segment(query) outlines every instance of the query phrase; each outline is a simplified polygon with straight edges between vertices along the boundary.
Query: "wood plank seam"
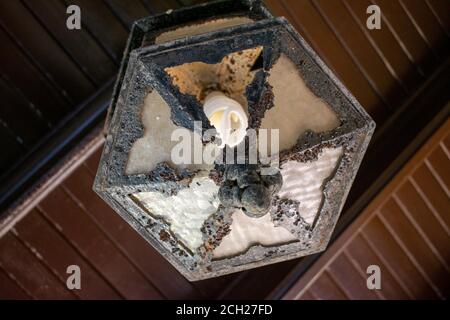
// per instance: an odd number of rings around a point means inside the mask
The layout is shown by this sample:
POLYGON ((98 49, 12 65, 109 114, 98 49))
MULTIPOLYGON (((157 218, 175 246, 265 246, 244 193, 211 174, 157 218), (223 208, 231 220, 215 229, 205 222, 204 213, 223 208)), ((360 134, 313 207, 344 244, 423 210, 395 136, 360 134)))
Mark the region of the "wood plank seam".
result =
POLYGON ((413 298, 411 293, 408 288, 407 289, 401 280, 398 276, 395 271, 390 265, 386 263, 386 259, 382 256, 380 255, 378 251, 373 248, 370 243, 366 240, 367 238, 364 233, 360 232, 359 235, 359 241, 363 242, 368 248, 375 257, 385 266, 384 273, 388 273, 403 292, 403 293, 411 299, 413 298))
POLYGON ((0 123, 2 126, 6 131, 19 145, 24 151, 28 150, 30 148, 18 134, 12 130, 8 124, 6 123, 4 119, 0 118, 0 123))
POLYGON ((435 56, 438 61, 442 60, 441 59, 438 54, 434 48, 430 43, 429 40, 424 33, 422 29, 418 24, 416 20, 410 11, 407 7, 403 2, 402 0, 398 0, 400 5, 412 23, 419 34, 425 42, 429 49, 431 53, 435 56))
POLYGON ((395 270, 388 261, 382 253, 373 243, 370 239, 369 235, 368 237, 364 232, 361 232, 361 236, 370 248, 382 262, 390 272, 390 273, 397 282, 402 289, 403 289, 410 299, 414 299, 414 296, 410 290, 399 276, 395 270))
POLYGON ((450 152, 449 150, 443 142, 442 140, 440 143, 440 145, 449 159, 450 159, 450 152))
POLYGON ((428 158, 423 161, 431 173, 434 178, 449 198, 450 196, 450 191, 447 187, 439 174, 434 167, 430 162, 428 158))
MULTIPOLYGON (((118 68, 120 64, 116 57, 114 53, 112 53, 110 49, 105 46, 105 45, 83 21, 83 19, 81 19, 81 26, 83 30, 85 30, 88 34, 103 51, 112 63, 118 68)), ((69 7, 69 3, 65 0, 60 0, 60 1, 65 7, 69 7)))
POLYGON ((350 57, 353 62, 363 74, 371 86, 374 91, 389 111, 393 108, 387 101, 384 95, 382 95, 377 85, 367 71, 362 65, 351 49, 346 43, 343 38, 333 25, 333 24, 324 11, 315 1, 310 0, 311 3, 325 22, 329 28, 333 33, 350 57))
POLYGON ((21 0, 20 0, 23 5, 33 17, 39 24, 47 33, 57 45, 70 59, 78 68, 84 75, 91 84, 92 85, 97 89, 100 87, 100 83, 99 83, 87 72, 85 67, 79 63, 75 57, 59 42, 49 28, 43 23, 41 18, 37 16, 33 9, 29 7, 29 6, 25 1, 21 0))
POLYGON ((30 293, 20 282, 15 276, 6 270, 0 260, 0 271, 2 272, 12 281, 23 291, 30 299, 34 300, 38 299, 30 293))
POLYGON ((19 97, 23 102, 31 111, 36 117, 38 121, 45 125, 48 129, 52 129, 53 125, 49 120, 45 118, 43 114, 25 95, 21 89, 14 85, 3 72, 0 75, 0 79, 7 88, 15 93, 15 95, 19 97))
POLYGON ((63 231, 62 227, 52 220, 44 210, 39 206, 37 206, 36 209, 44 220, 46 220, 49 225, 66 241, 79 256, 83 259, 85 263, 89 265, 104 281, 121 299, 125 299, 124 295, 114 286, 111 282, 91 261, 75 243, 67 237, 63 231))
POLYGON ((445 28, 445 24, 441 19, 433 7, 430 3, 429 0, 425 0, 425 2, 427 6, 434 16, 443 32, 448 36, 446 37, 450 37, 450 32, 445 28))
MULTIPOLYGON (((345 255, 344 256, 350 263, 361 277, 361 278, 365 283, 367 279, 367 274, 363 271, 362 266, 359 264, 357 262, 348 251, 346 246, 345 250, 342 251, 341 255, 345 255)), ((386 300, 386 297, 383 295, 381 290, 373 290, 375 294, 378 298, 382 300, 386 300)))
POLYGON ((370 34, 367 30, 366 26, 362 24, 360 20, 358 19, 356 14, 349 4, 348 4, 347 0, 343 0, 344 6, 350 14, 356 24, 360 29, 370 44, 381 60, 384 64, 386 68, 402 89, 405 94, 409 94, 409 90, 398 74, 396 72, 393 67, 379 47, 370 34))
POLYGON ((403 213, 414 227, 425 242, 426 242, 430 249, 443 264, 448 270, 449 267, 445 261, 441 254, 436 247, 432 242, 423 229, 413 216, 409 210, 398 197, 395 193, 391 196, 400 208, 403 213))
POLYGON ((442 219, 442 218, 426 194, 425 194, 423 189, 413 176, 410 176, 409 179, 410 183, 413 185, 420 197, 432 213, 433 215, 438 221, 441 226, 444 230, 447 235, 450 236, 450 229, 442 219))
POLYGON ((130 26, 128 26, 126 22, 118 15, 116 11, 112 6, 107 0, 102 0, 104 4, 108 7, 110 11, 119 22, 120 22, 124 29, 128 32, 131 30, 130 26))
POLYGON ((305 39, 306 40, 311 44, 314 49, 320 56, 328 66, 332 66, 327 56, 321 49, 318 45, 314 38, 315 37, 312 37, 307 29, 303 27, 300 20, 299 20, 295 14, 294 16, 286 3, 286 0, 280 0, 280 3, 287 15, 295 26, 295 28, 303 34, 305 39))
MULTIPOLYGON (((414 58, 413 55, 408 49, 404 42, 395 29, 392 25, 389 19, 386 15, 381 12, 382 21, 384 22, 404 52, 412 64, 417 70, 420 75, 425 79, 426 75, 424 71, 417 62, 414 58)), ((379 5, 379 3, 375 0, 370 0, 372 4, 380 6, 379 5)))
POLYGON ((39 252, 36 248, 35 248, 27 241, 21 238, 19 234, 15 228, 11 228, 10 232, 28 251, 31 255, 35 257, 37 261, 55 277, 69 293, 77 299, 81 299, 81 298, 78 293, 74 290, 69 290, 66 285, 66 280, 54 269, 51 266, 39 252))
MULTIPOLYGON (((345 255, 345 250, 343 250, 337 257, 334 261, 334 263, 330 264, 327 269, 326 269, 329 275, 332 279, 334 283, 336 283, 345 294, 345 295, 349 301, 356 298, 351 294, 356 292, 352 292, 349 288, 347 288, 345 281, 334 275, 335 273, 332 269, 337 259, 344 259, 348 261, 351 267, 354 267, 350 261, 349 262, 347 258, 345 255)), ((359 276, 359 273, 357 269, 356 268, 356 272, 359 276)), ((349 269, 345 271, 349 272, 349 269)))
POLYGON ((32 67, 42 76, 44 80, 51 84, 49 88, 67 103, 62 105, 67 110, 71 110, 75 105, 75 101, 70 97, 67 94, 57 82, 52 78, 50 74, 26 49, 7 28, 0 19, 0 28, 6 35, 10 40, 14 46, 18 49, 27 60, 32 67))
POLYGON ((157 12, 154 12, 146 1, 140 0, 139 0, 144 7, 145 7, 149 14, 149 15, 153 15, 157 12))
POLYGON ((90 214, 86 208, 81 202, 64 184, 60 186, 63 190, 76 206, 78 206, 81 210, 96 227, 108 240, 113 246, 136 270, 143 278, 147 280, 150 286, 164 298, 167 298, 155 284, 148 277, 142 269, 127 252, 120 243, 117 242, 104 228, 97 220, 97 219, 90 214))
POLYGON ((404 242, 398 235, 388 221, 384 218, 382 214, 379 214, 378 217, 386 229, 391 235, 394 239, 397 244, 407 256, 409 260, 412 264, 425 280, 426 282, 439 297, 440 299, 444 299, 445 297, 436 285, 431 279, 420 263, 417 260, 410 250, 404 242))
POLYGON ((323 271, 324 275, 325 274, 329 277, 331 281, 338 290, 338 291, 342 293, 346 300, 350 300, 351 299, 345 288, 338 282, 328 268, 323 271))

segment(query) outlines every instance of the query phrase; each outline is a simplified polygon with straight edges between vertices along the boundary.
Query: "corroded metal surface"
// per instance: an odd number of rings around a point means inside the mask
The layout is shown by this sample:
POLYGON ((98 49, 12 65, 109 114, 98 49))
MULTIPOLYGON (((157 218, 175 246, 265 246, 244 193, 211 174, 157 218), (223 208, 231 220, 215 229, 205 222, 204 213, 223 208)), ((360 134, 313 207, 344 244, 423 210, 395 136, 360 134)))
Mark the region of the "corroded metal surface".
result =
MULTIPOLYGON (((190 280, 198 280, 247 269, 315 253, 325 249, 338 218, 346 197, 375 127, 374 123, 354 98, 342 85, 286 20, 282 18, 273 18, 256 2, 242 2, 252 4, 252 9, 244 13, 259 20, 252 23, 231 27, 214 32, 187 37, 161 44, 139 47, 146 35, 151 39, 155 37, 160 26, 152 18, 138 22, 134 27, 128 45, 113 101, 113 110, 104 150, 95 182, 94 189, 127 221, 182 273, 190 280), (273 106, 273 94, 267 80, 268 73, 281 55, 288 57, 299 71, 309 89, 333 109, 339 120, 339 126, 333 130, 317 133, 308 130, 300 136, 295 146, 282 152, 280 158, 281 167, 288 161, 307 163, 314 161, 325 148, 342 148, 342 154, 333 173, 322 185, 323 198, 313 223, 307 224, 294 209, 295 201, 274 198, 270 215, 274 224, 284 227, 295 235, 298 240, 274 246, 253 245, 246 251, 236 255, 218 259, 213 259, 213 252, 229 232, 233 219, 233 210, 220 206, 216 212, 207 219, 201 229, 204 243, 194 251, 186 246, 172 231, 168 222, 154 215, 136 201, 134 194, 144 192, 162 192, 174 194, 191 181, 192 172, 174 173, 171 168, 162 165, 146 174, 125 175, 125 168, 133 143, 144 135, 140 112, 140 107, 149 91, 156 90, 171 108, 171 119, 177 125, 193 130, 193 121, 201 121, 204 130, 211 128, 199 102, 194 96, 179 92, 164 69, 196 61, 212 64, 220 62, 226 54, 262 46, 263 64, 246 90, 251 127, 257 128, 266 111, 273 106), (141 29, 144 24, 147 29, 146 33, 141 29)), ((210 173, 216 183, 221 185, 223 174, 221 168, 216 166, 210 173)), ((161 20, 171 20, 170 13, 161 20)))

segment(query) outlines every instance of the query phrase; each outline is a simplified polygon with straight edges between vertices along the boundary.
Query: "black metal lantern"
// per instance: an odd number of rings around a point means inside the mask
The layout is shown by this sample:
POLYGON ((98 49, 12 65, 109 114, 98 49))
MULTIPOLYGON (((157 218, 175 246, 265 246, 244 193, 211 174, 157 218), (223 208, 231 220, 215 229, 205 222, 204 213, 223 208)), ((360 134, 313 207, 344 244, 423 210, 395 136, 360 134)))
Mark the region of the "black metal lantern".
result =
POLYGON ((136 21, 130 36, 112 102, 106 127, 108 136, 93 189, 106 201, 189 280, 199 280, 295 258, 325 250, 375 126, 370 117, 308 45, 284 18, 274 18, 259 1, 237 1, 219 1, 166 13, 136 21), (277 130, 277 150, 268 152, 277 158, 276 164, 264 162, 257 154, 255 163, 250 163, 246 152, 242 163, 223 161, 223 153, 209 162, 178 163, 173 156, 179 141, 174 141, 172 133, 184 130, 191 139, 191 143, 215 151, 228 150, 234 155, 240 147, 247 152, 262 149, 248 135, 231 143, 233 134, 243 128, 245 134, 254 129, 260 139, 262 130, 277 130), (216 134, 205 136, 204 132, 212 129, 216 134), (226 135, 224 129, 230 127, 231 134, 226 135), (216 97, 215 104, 208 99, 216 97))

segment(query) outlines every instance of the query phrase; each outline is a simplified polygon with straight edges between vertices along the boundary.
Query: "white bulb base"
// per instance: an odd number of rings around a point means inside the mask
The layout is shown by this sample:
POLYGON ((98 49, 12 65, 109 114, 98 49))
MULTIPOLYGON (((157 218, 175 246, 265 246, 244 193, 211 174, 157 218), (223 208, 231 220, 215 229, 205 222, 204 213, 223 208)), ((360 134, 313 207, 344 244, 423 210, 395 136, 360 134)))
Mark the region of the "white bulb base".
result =
POLYGON ((207 95, 203 108, 205 113, 211 124, 216 130, 221 141, 220 148, 224 148, 226 144, 230 147, 234 147, 241 143, 245 138, 248 125, 248 118, 241 104, 234 100, 224 95, 222 92, 214 91, 207 95))

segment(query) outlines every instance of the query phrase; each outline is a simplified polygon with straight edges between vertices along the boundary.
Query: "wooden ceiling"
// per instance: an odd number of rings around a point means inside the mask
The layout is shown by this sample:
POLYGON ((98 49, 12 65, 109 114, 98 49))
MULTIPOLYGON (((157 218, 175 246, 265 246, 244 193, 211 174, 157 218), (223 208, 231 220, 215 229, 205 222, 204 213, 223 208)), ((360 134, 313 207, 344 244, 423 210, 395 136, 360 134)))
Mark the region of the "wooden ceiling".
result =
POLYGON ((448 299, 450 292, 450 217, 448 213, 450 206, 450 119, 437 131, 345 232, 287 293, 283 299, 448 299), (366 270, 369 265, 376 265, 380 267, 381 275, 381 290, 369 290, 366 285, 367 276, 366 270))
MULTIPOLYGON (((197 298, 263 298, 281 286, 284 291, 308 266, 300 259, 193 284, 188 283, 93 194, 90 188, 98 159, 98 149, 92 157, 75 169, 74 173, 48 195, 18 224, 0 240, 0 287, 1 297, 64 298, 108 298, 197 298), (64 286, 64 266, 71 261, 84 265, 92 286, 88 292, 69 293, 64 286)), ((352 190, 338 230, 343 230, 354 217, 349 213, 364 193, 432 118, 439 108, 433 101, 440 98, 440 91, 428 90, 440 84, 445 88, 448 78, 448 61, 450 49, 450 10, 448 0, 268 0, 267 4, 275 14, 287 17, 378 123, 378 131, 352 190), (379 4, 383 14, 381 30, 368 31, 365 27, 366 9, 369 4, 379 4)), ((0 2, 0 38, 2 45, 0 64, 0 96, 3 102, 0 108, 0 148, 5 151, 0 158, 0 181, 5 181, 27 168, 28 159, 58 136, 63 128, 76 120, 80 111, 90 104, 90 98, 116 74, 130 26, 135 19, 186 4, 190 1, 112 0, 81 0, 69 2, 81 6, 83 26, 81 31, 68 31, 65 26, 67 0, 15 0, 0 2)))

